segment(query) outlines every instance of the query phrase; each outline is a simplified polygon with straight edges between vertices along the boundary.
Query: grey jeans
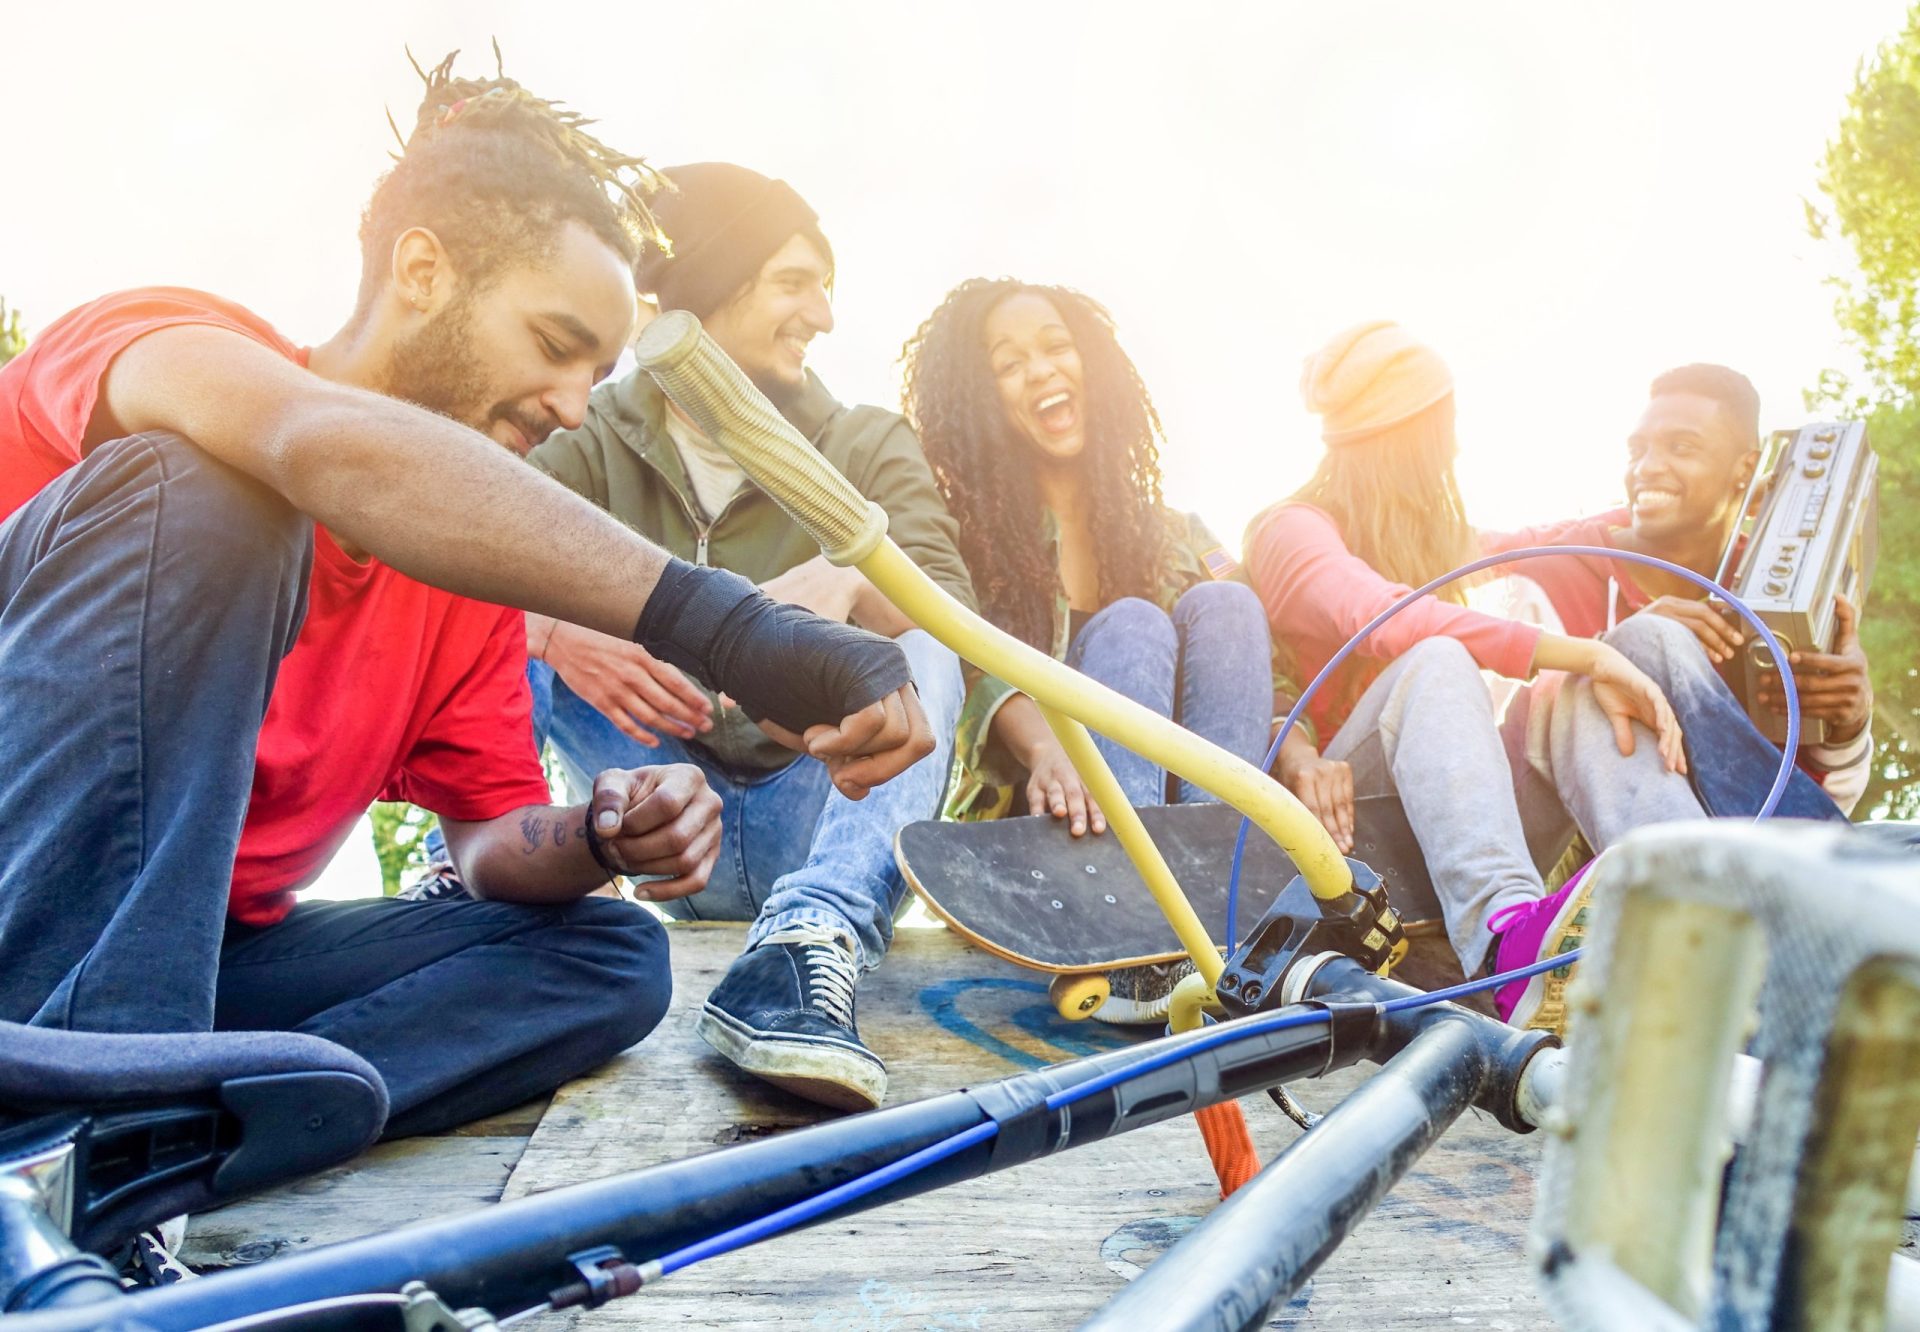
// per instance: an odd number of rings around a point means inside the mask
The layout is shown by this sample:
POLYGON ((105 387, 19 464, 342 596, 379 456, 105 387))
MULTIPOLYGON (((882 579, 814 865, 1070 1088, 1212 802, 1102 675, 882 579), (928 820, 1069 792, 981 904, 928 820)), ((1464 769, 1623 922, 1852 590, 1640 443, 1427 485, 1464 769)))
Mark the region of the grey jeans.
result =
POLYGON ((1503 724, 1497 725, 1486 686, 1469 652, 1454 639, 1434 637, 1401 655, 1370 685, 1324 753, 1352 765, 1356 796, 1397 795, 1426 858, 1452 946, 1468 975, 1481 968, 1491 937, 1485 922, 1498 908, 1544 894, 1541 870, 1552 865, 1579 830, 1599 850, 1641 824, 1705 816, 1685 777, 1665 770, 1650 733, 1638 728, 1634 755, 1622 756, 1587 679, 1548 672, 1514 698, 1503 724))

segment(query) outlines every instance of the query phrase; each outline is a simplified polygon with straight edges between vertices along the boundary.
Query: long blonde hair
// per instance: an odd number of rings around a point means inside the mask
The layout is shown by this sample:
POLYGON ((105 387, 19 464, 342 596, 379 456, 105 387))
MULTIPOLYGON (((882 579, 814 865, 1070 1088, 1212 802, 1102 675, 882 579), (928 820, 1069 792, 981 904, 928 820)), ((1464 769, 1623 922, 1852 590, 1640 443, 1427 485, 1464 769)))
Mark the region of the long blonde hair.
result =
MULTIPOLYGON (((1329 447, 1313 476, 1292 498, 1319 507, 1335 521, 1349 550, 1385 577, 1414 588, 1476 556, 1477 544, 1452 467, 1457 450, 1453 396, 1449 394, 1431 406, 1372 435, 1329 447)), ((1454 583, 1436 595, 1453 602, 1464 602, 1464 583, 1454 583)))

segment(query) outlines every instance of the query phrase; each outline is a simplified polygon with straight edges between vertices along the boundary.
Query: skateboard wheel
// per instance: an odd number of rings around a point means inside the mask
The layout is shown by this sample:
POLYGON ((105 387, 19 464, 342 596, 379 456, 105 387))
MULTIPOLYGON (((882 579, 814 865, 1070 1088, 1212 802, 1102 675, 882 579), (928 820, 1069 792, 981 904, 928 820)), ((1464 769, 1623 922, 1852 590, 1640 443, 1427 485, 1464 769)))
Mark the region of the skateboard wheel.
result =
POLYGON ((1049 986, 1049 998, 1060 1015, 1069 1020, 1079 1020, 1087 1018, 1107 1000, 1110 994, 1108 979, 1102 974, 1071 974, 1056 976, 1049 986))

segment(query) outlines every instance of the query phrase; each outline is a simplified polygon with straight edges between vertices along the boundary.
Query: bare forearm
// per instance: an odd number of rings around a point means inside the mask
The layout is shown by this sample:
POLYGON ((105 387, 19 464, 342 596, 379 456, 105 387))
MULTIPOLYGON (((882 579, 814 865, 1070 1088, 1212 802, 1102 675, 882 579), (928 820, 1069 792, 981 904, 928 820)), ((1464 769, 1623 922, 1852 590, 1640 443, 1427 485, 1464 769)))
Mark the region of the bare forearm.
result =
POLYGON ((547 647, 551 640, 558 623, 553 617, 530 612, 526 618, 527 650, 530 659, 544 661, 547 647))
POLYGON ((1602 655, 1603 644, 1596 640, 1570 637, 1558 634, 1542 633, 1537 641, 1531 663, 1535 670, 1548 669, 1580 674, 1591 674, 1602 655))
POLYGON ((586 807, 530 806, 493 820, 447 826, 449 850, 464 882, 477 898, 527 903, 564 903, 580 898, 609 883, 609 874, 596 863, 586 843, 586 807))
POLYGON ((440 417, 376 395, 343 390, 284 412, 263 454, 273 462, 269 484, 340 537, 420 581, 480 600, 509 605, 628 637, 667 559, 655 545, 477 433, 440 417))
POLYGON ((1301 727, 1297 726, 1288 732, 1276 761, 1276 772, 1284 774, 1297 767, 1320 757, 1319 751, 1307 737, 1301 727))
POLYGON ((851 571, 860 581, 861 586, 855 597, 852 619, 859 627, 894 639, 919 626, 896 606, 883 592, 855 570, 851 571))
POLYGON ((621 635, 630 635, 667 559, 656 547, 474 430, 396 399, 322 379, 246 337, 225 329, 181 325, 135 340, 110 367, 86 431, 89 445, 147 430, 171 430, 272 488, 358 551, 369 552, 410 576, 474 598, 527 609, 621 635))
POLYGON ((1025 694, 1016 694, 1006 700, 995 713, 990 728, 991 737, 1004 748, 1015 761, 1030 770, 1034 765, 1035 759, 1056 741, 1036 702, 1025 694))

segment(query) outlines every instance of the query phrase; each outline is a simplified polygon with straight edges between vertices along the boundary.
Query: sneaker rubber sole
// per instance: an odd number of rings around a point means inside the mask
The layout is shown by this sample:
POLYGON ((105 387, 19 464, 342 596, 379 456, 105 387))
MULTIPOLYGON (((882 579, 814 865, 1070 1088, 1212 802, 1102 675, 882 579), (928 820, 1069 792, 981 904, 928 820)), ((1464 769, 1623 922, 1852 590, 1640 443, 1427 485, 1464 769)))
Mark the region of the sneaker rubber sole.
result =
MULTIPOLYGON (((1509 1025, 1522 1029, 1544 1029, 1565 1037, 1567 1022, 1565 990, 1574 973, 1577 963, 1538 974, 1530 979, 1507 1020, 1509 1025)), ((1574 950, 1584 943, 1588 930, 1592 876, 1588 875, 1560 906, 1541 941, 1538 957, 1542 959, 1574 950)))
POLYGON ((877 1108, 884 1098, 888 1080, 884 1065, 864 1047, 819 1038, 785 1037, 755 1031, 710 1003, 704 1006, 695 1031, 707 1044, 744 1071, 803 1098, 841 1110, 862 1111, 877 1108))

